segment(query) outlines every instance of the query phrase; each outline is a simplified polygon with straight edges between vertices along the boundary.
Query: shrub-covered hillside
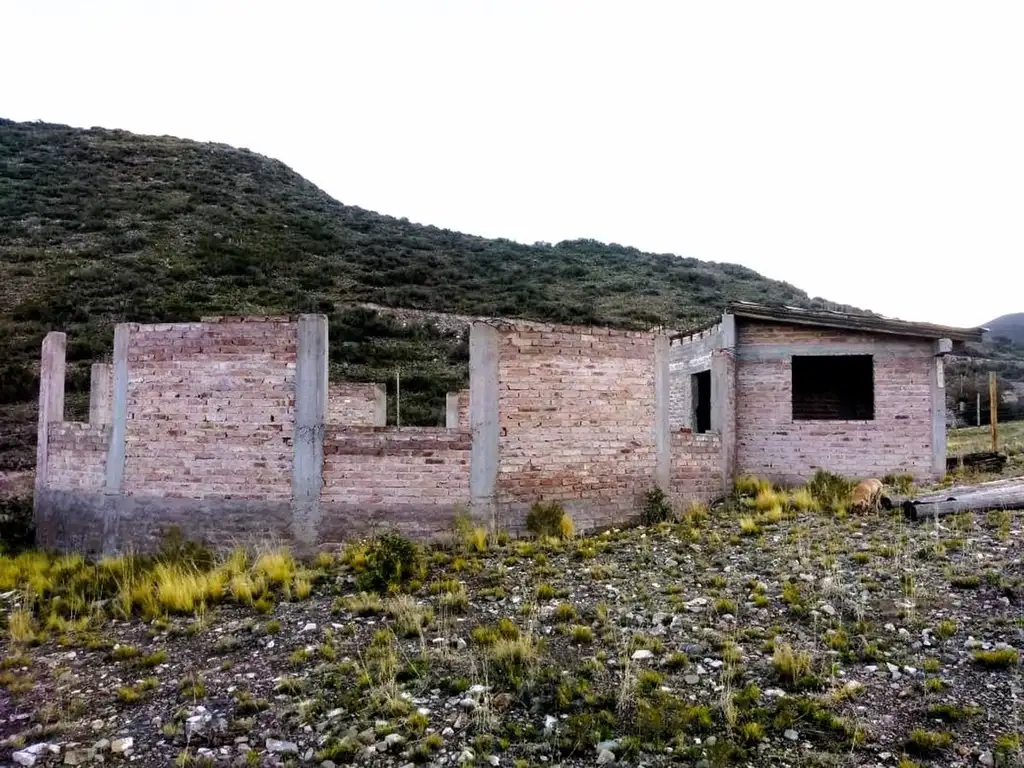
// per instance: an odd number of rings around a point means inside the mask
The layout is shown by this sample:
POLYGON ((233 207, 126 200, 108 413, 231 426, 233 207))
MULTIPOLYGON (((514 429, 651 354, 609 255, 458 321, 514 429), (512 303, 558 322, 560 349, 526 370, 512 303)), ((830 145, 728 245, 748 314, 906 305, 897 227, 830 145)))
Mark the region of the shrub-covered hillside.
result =
POLYGON ((799 306, 814 303, 804 292, 736 265, 712 263, 584 240, 532 246, 482 238, 417 224, 339 203, 278 161, 228 146, 105 130, 0 120, 0 396, 0 470, 31 467, 38 349, 45 332, 56 328, 69 333, 69 408, 72 416, 84 417, 89 363, 110 352, 113 325, 119 321, 185 321, 207 314, 326 312, 331 317, 333 376, 393 381, 394 366, 402 363, 403 423, 436 424, 443 411, 443 392, 465 383, 466 346, 458 334, 400 322, 352 305, 369 302, 387 306, 637 327, 686 323, 710 316, 732 299, 776 300, 799 306))

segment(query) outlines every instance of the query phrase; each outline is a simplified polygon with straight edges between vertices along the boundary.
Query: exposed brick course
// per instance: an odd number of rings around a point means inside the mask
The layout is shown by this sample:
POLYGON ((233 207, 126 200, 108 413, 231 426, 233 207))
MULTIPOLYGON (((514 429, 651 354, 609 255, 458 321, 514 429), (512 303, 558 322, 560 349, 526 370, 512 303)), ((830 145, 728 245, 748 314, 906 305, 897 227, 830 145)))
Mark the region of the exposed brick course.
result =
POLYGON ((654 334, 535 324, 500 327, 499 368, 499 468, 496 499, 511 515, 504 522, 514 529, 522 524, 523 510, 539 499, 562 502, 584 526, 632 516, 641 495, 655 483, 654 406, 654 334))
POLYGON ((368 507, 408 504, 449 508, 469 502, 469 468, 471 437, 468 430, 450 430, 442 428, 348 427, 328 426, 324 446, 324 484, 320 500, 327 504, 344 502, 368 507))
POLYGON ((722 446, 721 436, 713 433, 696 434, 687 429, 672 429, 671 436, 672 473, 671 478, 673 501, 685 504, 692 501, 707 503, 722 494, 723 488, 720 463, 722 446))
POLYGON ((375 426, 378 391, 378 385, 374 383, 348 382, 331 382, 328 387, 328 423, 343 426, 375 426))
POLYGON ((155 496, 201 498, 213 496, 276 500, 290 499, 296 347, 296 326, 292 322, 221 319, 214 323, 163 324, 131 327, 128 360, 129 379, 124 493, 155 496))
POLYGON ((49 462, 47 487, 53 489, 98 491, 103 489, 105 465, 110 435, 110 426, 99 427, 77 422, 55 422, 48 425, 48 444, 49 462))
POLYGON ((669 349, 670 413, 670 424, 673 428, 682 427, 692 427, 692 391, 691 378, 692 374, 711 369, 712 352, 719 337, 720 325, 673 341, 669 349))
POLYGON ((881 476, 889 472, 907 472, 921 478, 929 476, 931 458, 931 372, 934 365, 933 345, 931 341, 790 326, 743 323, 738 327, 736 373, 737 431, 737 472, 761 474, 784 482, 801 482, 820 467, 852 477, 881 476), (875 356, 875 419, 871 421, 792 421, 790 354, 813 353, 823 347, 860 353, 869 348, 875 356))

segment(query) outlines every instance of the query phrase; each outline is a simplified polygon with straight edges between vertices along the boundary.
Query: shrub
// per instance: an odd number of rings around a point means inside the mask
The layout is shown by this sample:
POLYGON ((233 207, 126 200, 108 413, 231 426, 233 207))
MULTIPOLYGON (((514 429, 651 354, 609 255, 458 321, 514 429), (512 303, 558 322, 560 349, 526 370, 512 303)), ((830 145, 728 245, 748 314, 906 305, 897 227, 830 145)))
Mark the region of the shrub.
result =
POLYGON ((833 510, 843 507, 851 494, 854 486, 852 482, 841 476, 823 469, 818 469, 807 484, 806 488, 812 496, 823 508, 833 510))
POLYGON ((537 502, 533 504, 527 516, 526 523, 527 530, 537 537, 547 537, 564 538, 563 520, 568 516, 559 502, 537 502))
POLYGON ((641 514, 641 523, 646 526, 656 525, 673 519, 674 513, 665 493, 660 487, 655 487, 648 490, 644 496, 644 502, 641 514))
POLYGON ((29 497, 21 497, 0 498, 0 551, 14 553, 27 549, 33 546, 35 539, 35 528, 33 504, 33 498, 29 497))
POLYGON ((366 550, 365 559, 365 569, 357 576, 357 585, 361 590, 381 592, 398 589, 412 578, 421 578, 425 570, 421 552, 418 546, 396 532, 391 531, 372 539, 366 550))

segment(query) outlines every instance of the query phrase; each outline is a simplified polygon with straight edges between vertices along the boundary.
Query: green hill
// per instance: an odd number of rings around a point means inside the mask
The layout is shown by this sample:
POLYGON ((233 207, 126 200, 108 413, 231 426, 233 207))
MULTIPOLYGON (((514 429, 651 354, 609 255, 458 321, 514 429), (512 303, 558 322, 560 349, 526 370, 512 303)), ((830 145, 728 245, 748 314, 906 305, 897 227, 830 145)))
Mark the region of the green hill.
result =
POLYGON ((325 312, 331 317, 331 377, 393 382, 395 366, 402 365, 402 423, 437 424, 442 417, 444 392, 465 385, 467 348, 459 331, 406 322, 355 305, 372 302, 383 306, 643 328, 657 325, 682 326, 713 316, 731 299, 774 301, 800 306, 821 306, 794 286, 765 278, 747 268, 583 240, 529 246, 502 239, 487 239, 414 223, 340 203, 278 161, 230 146, 105 130, 0 120, 0 385, 0 471, 30 468, 34 461, 36 374, 40 343, 47 330, 68 332, 68 407, 71 418, 86 418, 89 363, 110 353, 114 323, 195 320, 202 314, 325 312))
POLYGON ((986 338, 997 339, 1007 339, 1018 346, 1024 347, 1024 313, 1016 313, 1001 316, 984 325, 990 330, 986 338))

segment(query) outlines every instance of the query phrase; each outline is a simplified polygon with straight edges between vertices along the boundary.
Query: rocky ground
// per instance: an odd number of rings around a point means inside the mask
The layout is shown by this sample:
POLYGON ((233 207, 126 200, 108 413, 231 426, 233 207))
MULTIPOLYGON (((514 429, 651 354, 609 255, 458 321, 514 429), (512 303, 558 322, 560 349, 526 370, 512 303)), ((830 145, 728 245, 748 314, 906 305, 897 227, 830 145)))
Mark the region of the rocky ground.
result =
POLYGON ((1022 513, 1010 511, 908 524, 889 512, 856 515, 817 510, 809 497, 764 491, 719 508, 689 510, 675 522, 566 538, 484 540, 478 531, 464 530, 448 546, 424 549, 417 564, 399 542, 389 544, 410 565, 397 577, 372 542, 304 564, 279 554, 212 564, 201 550, 177 546, 162 565, 123 558, 93 564, 29 554, 0 560, 5 617, 0 699, 0 762, 27 766, 115 764, 156 765, 612 765, 1022 765, 1024 686, 1018 652, 1024 646, 1022 513))

